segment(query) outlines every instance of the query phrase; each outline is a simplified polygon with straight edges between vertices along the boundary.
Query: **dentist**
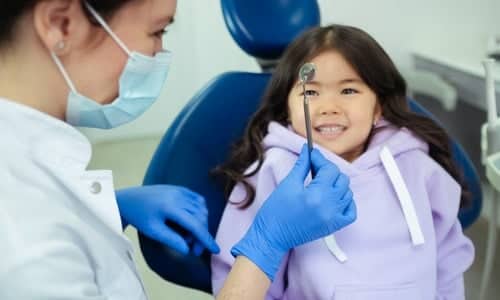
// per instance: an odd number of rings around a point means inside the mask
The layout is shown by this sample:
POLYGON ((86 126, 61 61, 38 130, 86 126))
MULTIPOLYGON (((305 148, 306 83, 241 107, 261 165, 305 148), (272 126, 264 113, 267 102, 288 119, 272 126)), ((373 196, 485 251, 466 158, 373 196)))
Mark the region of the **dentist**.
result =
MULTIPOLYGON (((147 299, 133 259, 132 248, 122 231, 129 223, 145 234, 185 254, 191 251, 198 254, 203 247, 214 253, 220 250, 207 230, 207 210, 202 197, 184 188, 166 185, 138 187, 115 191, 111 172, 86 170, 91 157, 91 144, 74 126, 110 129, 132 121, 150 107, 158 97, 167 75, 172 55, 161 47, 164 30, 173 20, 176 7, 176 0, 1 0, 0 5, 0 238, 0 299, 147 299), (175 223, 187 231, 196 242, 193 246, 166 224, 166 220, 175 223)), ((232 249, 237 260, 218 299, 262 299, 284 254, 292 248, 325 236, 353 222, 356 217, 354 202, 346 180, 337 180, 344 175, 314 150, 311 158, 318 175, 306 188, 302 183, 310 170, 305 147, 296 166, 263 206, 245 237, 232 249)))

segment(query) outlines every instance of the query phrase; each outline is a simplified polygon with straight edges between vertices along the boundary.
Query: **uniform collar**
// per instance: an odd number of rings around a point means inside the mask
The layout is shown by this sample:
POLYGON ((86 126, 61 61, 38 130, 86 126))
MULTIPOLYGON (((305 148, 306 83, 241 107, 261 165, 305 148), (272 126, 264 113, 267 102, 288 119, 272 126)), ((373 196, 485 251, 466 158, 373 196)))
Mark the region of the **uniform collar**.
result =
POLYGON ((14 134, 15 141, 24 148, 25 147, 33 154, 47 160, 66 168, 74 168, 81 171, 85 170, 89 163, 91 158, 91 145, 88 139, 75 128, 62 121, 47 114, 22 104, 2 98, 0 98, 0 127, 4 127, 9 130, 14 134))

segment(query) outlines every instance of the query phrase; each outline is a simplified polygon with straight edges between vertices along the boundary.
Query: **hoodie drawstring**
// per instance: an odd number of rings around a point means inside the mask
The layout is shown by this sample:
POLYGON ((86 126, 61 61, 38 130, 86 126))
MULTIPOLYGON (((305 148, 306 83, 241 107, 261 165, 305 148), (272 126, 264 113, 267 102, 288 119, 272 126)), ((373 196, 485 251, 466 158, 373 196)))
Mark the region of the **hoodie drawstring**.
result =
POLYGON ((388 148, 384 146, 380 154, 381 161, 385 169, 396 192, 398 198, 409 229, 413 245, 415 246, 424 244, 424 238, 414 206, 411 196, 403 179, 400 171, 392 154, 388 148))
POLYGON ((339 247, 333 234, 324 238, 324 240, 330 252, 336 257, 339 262, 343 263, 347 261, 347 257, 343 250, 339 247))

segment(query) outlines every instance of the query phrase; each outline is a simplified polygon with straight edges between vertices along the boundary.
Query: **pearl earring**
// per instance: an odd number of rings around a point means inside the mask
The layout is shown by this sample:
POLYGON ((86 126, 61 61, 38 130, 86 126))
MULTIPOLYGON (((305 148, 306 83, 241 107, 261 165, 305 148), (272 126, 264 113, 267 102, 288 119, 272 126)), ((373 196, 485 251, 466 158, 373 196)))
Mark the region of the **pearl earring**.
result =
POLYGON ((59 51, 63 50, 66 46, 65 42, 63 41, 59 41, 56 45, 56 50, 59 51))

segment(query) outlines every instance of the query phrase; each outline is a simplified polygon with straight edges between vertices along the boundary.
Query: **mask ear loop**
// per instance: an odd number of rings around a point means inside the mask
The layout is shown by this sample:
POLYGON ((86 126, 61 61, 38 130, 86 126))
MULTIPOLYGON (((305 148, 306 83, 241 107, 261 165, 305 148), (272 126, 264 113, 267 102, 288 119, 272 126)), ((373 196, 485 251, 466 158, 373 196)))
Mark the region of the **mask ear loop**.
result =
MULTIPOLYGON (((54 52, 55 51, 50 51, 50 54, 56 65, 60 71, 69 87, 73 93, 77 93, 77 91, 67 72, 61 62, 59 58, 54 52)), ((62 41, 57 44, 59 45, 55 46, 59 49, 61 49, 61 45, 64 45, 64 42, 62 41)))
POLYGON ((132 56, 131 52, 128 48, 121 40, 111 29, 106 22, 95 10, 86 0, 84 3, 86 7, 92 15, 96 20, 103 28, 123 50, 130 58, 132 56))

